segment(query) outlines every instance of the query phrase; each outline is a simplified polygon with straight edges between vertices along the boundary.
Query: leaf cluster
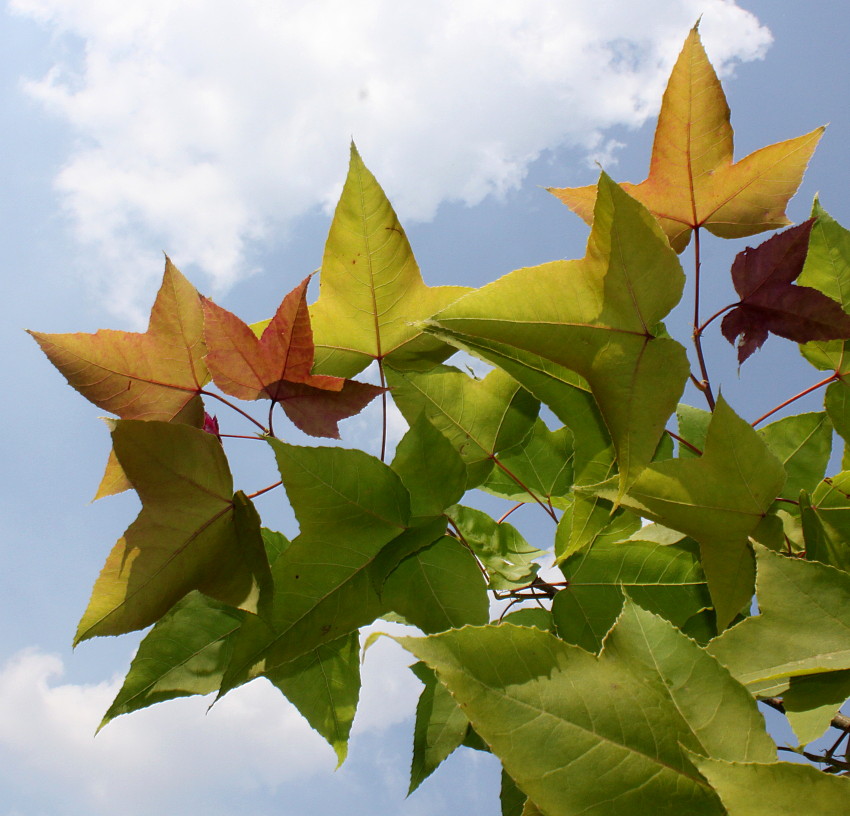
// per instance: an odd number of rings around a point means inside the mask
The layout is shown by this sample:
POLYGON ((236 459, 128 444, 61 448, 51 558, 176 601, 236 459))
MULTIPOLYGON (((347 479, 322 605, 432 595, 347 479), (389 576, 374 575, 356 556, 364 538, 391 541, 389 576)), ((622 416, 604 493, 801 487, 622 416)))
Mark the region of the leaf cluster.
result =
POLYGON ((148 629, 119 692, 102 721, 186 694, 224 694, 261 676, 273 683, 344 760, 360 692, 360 630, 384 618, 419 630, 396 639, 417 661, 411 668, 424 685, 415 713, 411 792, 460 746, 491 752, 502 762, 501 812, 508 814, 777 814, 804 800, 818 813, 847 802, 849 721, 838 712, 850 692, 850 469, 827 476, 835 438, 850 442, 850 235, 815 201, 811 219, 740 253, 730 269, 736 300, 705 321, 699 314, 700 234, 736 239, 785 227, 785 212, 823 130, 775 144, 734 162, 729 108, 695 28, 689 33, 664 95, 646 181, 619 185, 603 173, 595 187, 551 191, 591 225, 585 257, 519 269, 477 290, 425 285, 402 227, 385 195, 353 145, 347 179, 330 228, 315 302, 308 304, 309 276, 287 294, 270 320, 252 326, 197 292, 168 259, 146 333, 31 334, 73 388, 111 414, 112 450, 97 497, 132 488, 142 510, 107 556, 74 641, 148 629), (713 386, 701 336, 721 316, 720 330, 744 362, 773 334, 800 344, 805 358, 829 375, 803 393, 825 387, 824 411, 787 416, 760 429, 740 415, 713 386), (286 441, 280 414, 308 437, 339 438, 339 423, 380 397, 380 455, 328 444, 301 445, 286 441), (279 482, 248 492, 234 484, 226 451, 257 441, 279 472, 279 482), (686 274, 679 257, 693 237, 695 298, 692 350, 670 336, 663 322, 682 298, 686 274), (758 707, 759 700, 786 714, 809 766, 781 762, 758 707), (299 525, 292 539, 263 527, 256 504, 287 501, 299 525), (552 537, 532 544, 506 519, 514 512, 538 513, 552 537), (387 417, 391 399, 409 426, 388 463, 387 417), (493 367, 480 377, 447 363, 460 350, 493 367), (499 519, 474 506, 481 491, 506 503, 499 519), (820 755, 806 749, 831 726, 839 730, 833 746, 820 755), (706 408, 680 402, 690 380, 706 408), (369 367, 377 383, 352 379, 369 367))

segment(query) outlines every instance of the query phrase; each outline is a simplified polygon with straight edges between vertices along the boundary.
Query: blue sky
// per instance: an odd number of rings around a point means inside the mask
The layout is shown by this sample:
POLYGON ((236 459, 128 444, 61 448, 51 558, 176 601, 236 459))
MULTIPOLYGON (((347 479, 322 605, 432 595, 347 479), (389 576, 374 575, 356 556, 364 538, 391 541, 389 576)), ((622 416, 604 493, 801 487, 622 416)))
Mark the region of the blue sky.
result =
MULTIPOLYGON (((702 14, 701 30, 711 59, 721 68, 736 130, 736 156, 831 123, 788 214, 797 222, 806 218, 814 193, 840 222, 850 226, 848 14, 795 0, 656 0, 652 2, 387 2, 127 2, 119 6, 97 0, 13 0, 0 16, 2 247, 3 487, 0 504, 0 816, 179 813, 219 816, 241 808, 257 813, 498 813, 496 763, 469 751, 457 756, 414 796, 404 801, 417 682, 404 669, 407 659, 387 643, 366 660, 364 698, 348 763, 335 774, 333 754, 276 692, 259 682, 234 693, 205 716, 206 701, 178 701, 121 719, 91 738, 139 639, 131 637, 90 642, 71 653, 70 638, 104 556, 138 511, 131 495, 89 504, 102 471, 109 440, 98 410, 70 390, 22 330, 139 329, 154 295, 165 250, 201 290, 250 321, 268 316, 288 289, 319 265, 331 207, 343 181, 351 136, 398 208, 427 283, 481 285, 519 266, 583 255, 587 228, 541 187, 591 183, 597 159, 616 179, 638 181, 646 175, 654 121, 667 72, 691 24, 702 14)), ((737 374, 732 347, 713 340, 707 347, 713 372, 735 410, 752 419, 817 378, 791 345, 774 338, 737 374)), ((727 266, 744 244, 714 241, 707 245, 705 315, 731 300, 727 266)), ((374 434, 353 420, 345 442, 371 444, 374 434)), ((261 487, 247 472, 245 488, 261 487)))

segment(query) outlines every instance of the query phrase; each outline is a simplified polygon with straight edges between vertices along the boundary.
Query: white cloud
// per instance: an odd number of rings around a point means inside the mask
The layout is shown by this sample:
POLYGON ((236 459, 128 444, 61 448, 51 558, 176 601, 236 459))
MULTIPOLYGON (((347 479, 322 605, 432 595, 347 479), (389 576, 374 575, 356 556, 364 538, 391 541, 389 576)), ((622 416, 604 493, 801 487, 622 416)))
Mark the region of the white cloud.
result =
POLYGON ((138 296, 160 272, 159 249, 166 249, 183 267, 200 266, 219 290, 249 272, 246 251, 254 240, 285 232, 299 215, 334 202, 344 175, 348 141, 352 136, 404 219, 428 219, 446 199, 473 204, 520 186, 530 163, 544 151, 570 144, 608 160, 618 145, 603 134, 610 125, 638 125, 656 110, 666 76, 688 28, 702 15, 701 32, 716 66, 728 73, 735 60, 759 58, 769 43, 770 33, 731 0, 600 0, 596 2, 533 0, 360 0, 191 0, 117 4, 99 0, 11 0, 10 8, 45 25, 56 34, 56 63, 46 76, 28 83, 28 91, 71 126, 79 138, 56 182, 80 240, 93 248, 91 267, 115 310, 133 314, 138 296))
MULTIPOLYGON (((21 800, 24 807, 55 806, 57 802, 74 803, 61 813, 112 814, 118 812, 130 816, 178 812, 222 816, 231 812, 226 802, 240 795, 275 797, 285 802, 291 788, 303 795, 313 781, 329 777, 337 763, 334 753, 278 691, 265 681, 256 681, 229 694, 206 713, 212 698, 184 698, 117 718, 94 738, 95 729, 121 684, 119 677, 100 684, 62 684, 63 662, 59 657, 33 649, 16 654, 0 667, 0 780, 11 780, 11 801, 21 800)), ((354 733, 380 732, 412 715, 420 686, 407 669, 409 655, 384 638, 369 650, 363 669, 364 687, 354 733)), ((380 630, 389 631, 393 626, 384 623, 380 630)))

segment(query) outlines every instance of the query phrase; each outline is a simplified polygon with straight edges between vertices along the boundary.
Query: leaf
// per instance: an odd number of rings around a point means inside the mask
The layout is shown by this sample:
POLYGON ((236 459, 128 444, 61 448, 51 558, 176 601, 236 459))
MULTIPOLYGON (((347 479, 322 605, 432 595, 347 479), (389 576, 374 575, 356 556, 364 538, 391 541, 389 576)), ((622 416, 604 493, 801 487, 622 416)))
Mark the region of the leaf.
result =
POLYGON ((96 405, 124 419, 171 421, 182 413, 192 413, 193 424, 201 425, 203 410, 197 395, 209 378, 203 356, 206 350, 203 338, 203 314, 198 293, 167 257, 164 278, 151 312, 149 326, 145 333, 105 330, 90 334, 48 334, 29 331, 50 360, 63 374, 71 386, 96 405))
POLYGON ((752 698, 710 657, 670 625, 628 602, 599 659, 542 631, 508 625, 454 630, 425 638, 397 637, 402 646, 436 670, 475 728, 520 788, 547 814, 631 814, 649 812, 660 814, 722 814, 721 805, 687 758, 685 747, 728 758, 770 760, 776 753, 752 698))
POLYGON ((423 333, 416 323, 438 311, 470 289, 458 286, 427 287, 424 283, 405 234, 388 200, 352 143, 349 171, 333 220, 324 253, 320 281, 320 296, 310 309, 317 344, 317 370, 350 378, 374 360, 387 363, 398 369, 434 365, 452 353, 452 348, 423 333))
POLYGON ((193 591, 180 600, 156 624, 142 641, 119 692, 104 716, 98 731, 116 717, 167 700, 195 694, 203 695, 217 691, 230 657, 230 636, 240 627, 245 613, 193 591))
POLYGON ((839 671, 791 677, 788 690, 783 692, 782 700, 786 715, 801 744, 805 745, 822 736, 829 726, 832 719, 850 696, 850 670, 839 671))
POLYGON ((589 651, 598 652, 605 637, 620 614, 626 594, 645 609, 662 616, 680 628, 694 615, 711 604, 698 556, 697 546, 692 542, 669 545, 633 540, 621 543, 597 543, 591 549, 573 556, 560 565, 568 586, 556 595, 551 608, 560 637, 589 651))
POLYGON ((539 416, 531 433, 520 448, 512 448, 497 457, 504 469, 494 468, 485 482, 479 485, 480 489, 509 500, 519 502, 534 502, 534 496, 562 509, 571 503, 568 498, 573 484, 573 470, 572 466, 574 455, 572 432, 566 426, 551 432, 539 416), (518 480, 529 489, 519 487, 518 480), (517 478, 508 477, 506 470, 517 478))
POLYGON ((576 493, 571 509, 562 516, 556 531, 555 542, 556 564, 560 564, 566 559, 577 553, 599 545, 623 541, 641 529, 641 518, 623 507, 614 510, 610 502, 599 497, 576 493))
MULTIPOLYGON (((707 57, 695 26, 688 35, 665 90, 656 129, 648 178, 639 184, 623 183, 623 188, 656 215, 675 252, 682 252, 689 242, 692 230, 702 227, 721 238, 740 238, 789 225, 784 208, 795 193, 824 128, 819 128, 803 136, 762 148, 733 164, 733 136, 728 105, 719 80, 707 57)), ((591 222, 595 196, 593 187, 554 189, 549 190, 587 222, 591 222)))
POLYGON ((416 711, 410 785, 408 795, 414 791, 453 751, 461 745, 468 730, 469 722, 446 688, 438 682, 433 670, 420 662, 410 667, 424 685, 417 704, 416 711))
POLYGON ((206 341, 209 348, 206 359, 215 384, 227 394, 246 400, 267 398, 279 404, 296 427, 312 436, 339 438, 338 422, 356 414, 384 388, 330 376, 312 374, 314 350, 310 319, 306 302, 307 278, 287 295, 259 338, 241 319, 206 298, 203 302, 206 341))
POLYGON ((466 467, 461 457, 446 437, 434 427, 423 412, 410 426, 408 431, 398 444, 391 467, 398 474, 411 496, 411 516, 428 516, 441 514, 445 508, 457 502, 465 493, 467 477, 466 467))
POLYGON ((797 500, 801 490, 814 490, 825 474, 832 448, 832 426, 826 415, 822 412, 795 415, 783 418, 759 430, 758 434, 784 466, 787 476, 780 497, 797 500))
POLYGON ((539 403, 504 372, 496 369, 479 381, 453 367, 438 366, 425 373, 387 371, 387 378, 392 390, 393 398, 405 418, 411 426, 422 413, 450 442, 467 466, 467 489, 481 483, 493 466, 495 454, 521 443, 531 430, 539 409, 539 403))
POLYGON ((817 340, 832 340, 850 337, 850 317, 839 304, 817 290, 809 287, 791 285, 802 272, 814 219, 775 235, 754 249, 747 248, 736 256, 731 272, 734 285, 741 300, 723 319, 720 330, 731 345, 737 344, 739 365, 764 343, 770 332, 799 343, 817 340))
POLYGON ((850 472, 844 471, 834 477, 824 480, 814 492, 810 500, 804 495, 800 496, 800 505, 803 531, 806 548, 806 558, 833 566, 846 572, 850 572, 850 472))
POLYGON ((506 522, 498 523, 483 511, 459 505, 447 509, 446 514, 454 523, 462 539, 471 549, 487 570, 490 576, 489 588, 497 590, 506 590, 526 585, 532 581, 539 568, 532 560, 543 555, 544 551, 529 545, 516 528, 506 522))
MULTIPOLYGON (((816 218, 809 244, 809 250, 799 283, 817 289, 840 304, 845 312, 850 311, 850 232, 835 221, 823 208, 815 197, 811 215, 816 218)), ((844 378, 850 373, 850 346, 846 341, 809 342, 801 347, 802 354, 818 369, 833 369, 839 378, 828 386, 825 397, 825 408, 837 432, 847 441, 850 437, 850 392, 844 378)))
POLYGON ((195 588, 228 605, 256 612, 270 603, 271 578, 255 509, 242 493, 233 494, 232 480, 221 444, 216 438, 200 430, 181 425, 152 421, 118 420, 111 438, 120 463, 139 495, 143 506, 139 516, 113 548, 94 586, 91 599, 76 632, 75 644, 92 636, 121 634, 146 627, 159 619, 178 601, 195 588))
POLYGON ((359 698, 360 684, 360 647, 358 634, 353 632, 327 644, 320 644, 314 650, 264 673, 296 707, 309 723, 334 748, 340 766, 346 758, 349 736, 359 698))
POLYGON ((839 813, 845 810, 850 796, 850 780, 827 775, 811 766, 781 762, 767 764, 755 763, 731 763, 712 758, 693 756, 693 761, 719 795, 729 816, 800 816, 804 811, 814 814, 839 813))
MULTIPOLYGON (((631 488, 624 504, 645 517, 685 533, 699 542, 702 564, 717 614, 719 628, 724 629, 749 601, 753 594, 754 566, 748 538, 757 528, 785 481, 785 470, 753 428, 734 413, 721 395, 718 400, 709 426, 703 456, 656 463, 646 469, 631 488)), ((609 496, 614 494, 613 484, 608 490, 609 496)))
POLYGON ((850 668, 850 575, 823 564, 778 555, 762 547, 757 547, 757 596, 760 614, 746 619, 709 643, 708 649, 741 683, 757 689, 779 686, 790 677, 850 668))
POLYGON ((527 797, 516 785, 509 775, 502 768, 501 777, 500 794, 501 816, 523 816, 525 806, 527 802, 527 797))
POLYGON ((620 475, 619 498, 654 456, 667 420, 681 395, 689 370, 684 347, 660 334, 659 323, 681 297, 684 278, 680 265, 653 217, 603 173, 600 178, 594 220, 585 258, 573 261, 559 261, 516 271, 464 297, 432 318, 442 338, 452 337, 470 348, 498 346, 507 355, 538 370, 540 357, 579 373, 589 385, 615 447, 620 475))
POLYGON ((433 633, 470 624, 483 624, 488 622, 489 604, 485 581, 473 555, 458 540, 444 535, 428 547, 419 550, 401 561, 385 582, 381 594, 383 602, 392 610, 400 614, 410 623, 426 633, 433 633))
POLYGON ((262 671, 267 673, 323 644, 329 643, 375 620, 385 609, 372 582, 369 569, 384 546, 406 530, 410 515, 408 494, 395 472, 375 458, 361 451, 327 447, 314 448, 294 446, 269 438, 288 497, 300 526, 300 533, 272 566, 275 585, 274 607, 266 622, 259 618, 248 618, 236 639, 233 657, 221 687, 221 695, 262 671))

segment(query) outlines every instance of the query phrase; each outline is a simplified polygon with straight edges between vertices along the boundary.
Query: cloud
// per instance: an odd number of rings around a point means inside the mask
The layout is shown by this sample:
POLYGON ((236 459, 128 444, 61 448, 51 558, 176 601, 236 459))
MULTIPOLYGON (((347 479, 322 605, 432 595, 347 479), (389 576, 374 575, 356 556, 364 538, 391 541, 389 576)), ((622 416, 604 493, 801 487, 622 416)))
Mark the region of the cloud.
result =
MULTIPOLYGON (((0 667, 0 789, 4 789, 4 807, 17 807, 21 813, 48 812, 67 814, 146 816, 152 813, 203 813, 207 816, 229 816, 242 796, 279 805, 293 795, 305 797, 316 780, 330 779, 337 760, 331 749, 272 685, 258 680, 227 695, 207 713, 211 698, 183 698, 117 718, 94 738, 94 731, 122 683, 120 678, 97 684, 62 683, 64 664, 60 657, 31 648, 15 655, 0 667)), ((385 638, 369 650, 363 669, 364 688, 354 730, 354 735, 380 734, 411 715, 421 686, 406 668, 410 656, 385 638)), ((335 778, 337 786, 358 783, 344 767, 335 778)), ((381 631, 391 631, 392 624, 382 624, 381 631)))
POLYGON ((364 0, 355 4, 341 0, 190 0, 116 4, 98 0, 11 0, 10 9, 47 27, 54 35, 55 64, 45 76, 27 82, 26 90, 74 130, 76 144, 55 182, 79 240, 93 252, 86 262, 114 311, 136 314, 139 293, 150 289, 161 268, 160 248, 169 252, 183 268, 199 267, 217 292, 250 273, 250 251, 256 242, 287 234, 299 216, 334 203, 344 176, 348 142, 352 136, 404 219, 430 219, 442 201, 457 200, 471 205, 519 187, 530 164, 545 151, 572 146, 610 162, 618 144, 604 135, 614 125, 638 126, 657 110, 664 82, 688 28, 702 15, 701 30, 715 65, 724 73, 738 60, 760 58, 771 40, 769 32, 731 0, 601 0, 597 2, 533 0, 364 0))

